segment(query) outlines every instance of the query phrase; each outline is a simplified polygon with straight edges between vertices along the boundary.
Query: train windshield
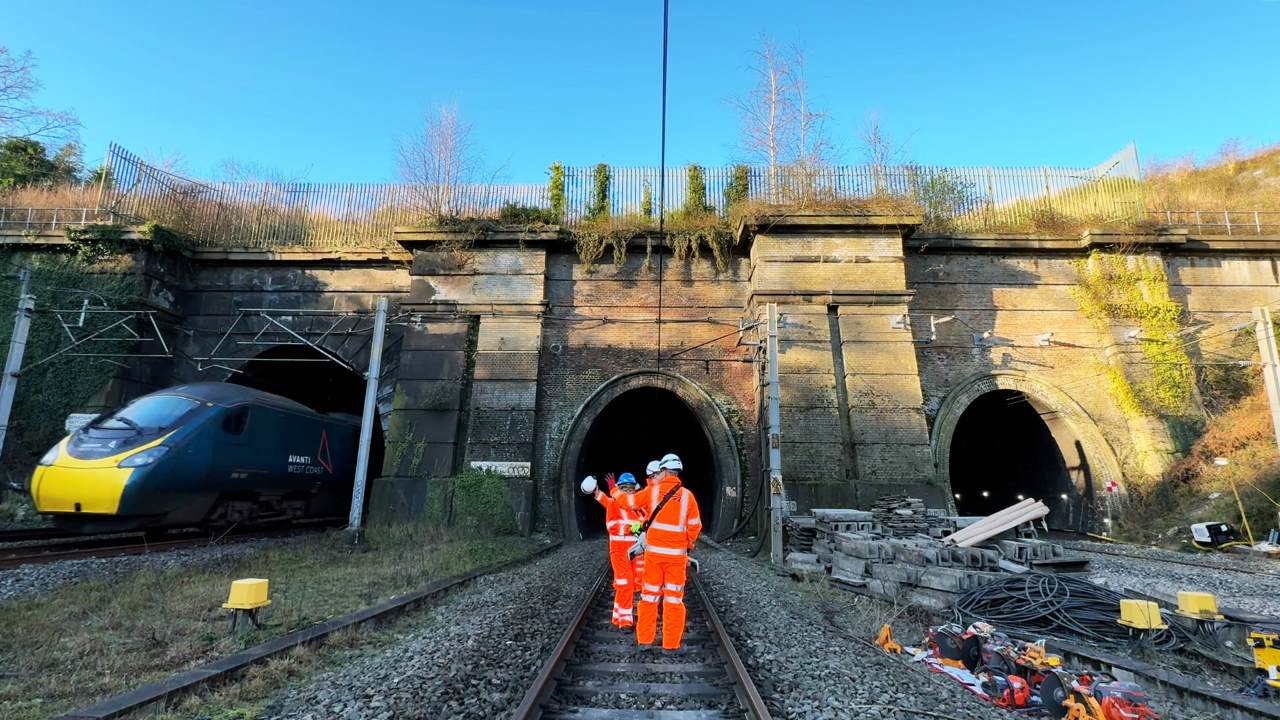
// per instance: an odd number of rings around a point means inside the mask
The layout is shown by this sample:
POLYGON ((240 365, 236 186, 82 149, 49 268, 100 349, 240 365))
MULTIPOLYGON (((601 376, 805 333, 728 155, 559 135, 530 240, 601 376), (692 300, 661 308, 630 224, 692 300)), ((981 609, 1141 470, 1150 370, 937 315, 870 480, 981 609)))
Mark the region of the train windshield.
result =
POLYGON ((170 395, 159 395, 141 398, 95 423, 95 427, 107 429, 129 429, 138 432, 163 430, 169 428, 190 411, 199 406, 199 402, 185 397, 170 395))

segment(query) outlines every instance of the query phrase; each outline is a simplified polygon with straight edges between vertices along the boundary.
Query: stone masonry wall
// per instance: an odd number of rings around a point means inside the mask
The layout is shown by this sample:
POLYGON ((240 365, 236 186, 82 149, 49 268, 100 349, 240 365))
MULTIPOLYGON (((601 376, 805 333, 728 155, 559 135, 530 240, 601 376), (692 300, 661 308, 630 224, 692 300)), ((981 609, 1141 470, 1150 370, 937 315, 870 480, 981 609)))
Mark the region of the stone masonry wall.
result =
MULTIPOLYGON (((604 261, 585 269, 575 254, 563 252, 547 255, 547 315, 543 323, 535 436, 537 489, 536 526, 550 528, 558 526, 565 509, 561 507, 560 455, 576 411, 608 380, 627 371, 653 369, 656 361, 658 283, 657 262, 663 262, 662 348, 664 357, 731 332, 743 316, 749 263, 742 257, 731 258, 725 271, 718 270, 709 258, 681 260, 653 255, 653 268, 645 268, 643 254, 633 250, 618 267, 604 261)), ((752 479, 758 463, 754 369, 750 363, 718 361, 750 357, 748 348, 736 348, 734 335, 665 362, 663 369, 679 374, 709 393, 736 432, 741 465, 752 479), (697 358, 713 358, 717 361, 701 362, 697 358)), ((756 491, 754 483, 743 488, 744 497, 756 491)))

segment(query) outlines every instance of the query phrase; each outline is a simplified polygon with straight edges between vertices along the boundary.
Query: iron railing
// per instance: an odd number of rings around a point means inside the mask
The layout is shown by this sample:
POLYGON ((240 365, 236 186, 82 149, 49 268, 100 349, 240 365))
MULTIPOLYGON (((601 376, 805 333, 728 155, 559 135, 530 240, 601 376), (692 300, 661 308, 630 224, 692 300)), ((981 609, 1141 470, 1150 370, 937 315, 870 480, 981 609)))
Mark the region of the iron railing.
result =
POLYGON ((1197 234, 1248 235, 1280 234, 1280 211, 1236 210, 1157 210, 1150 213, 1151 218, 1168 226, 1183 227, 1194 230, 1197 234))
MULTIPOLYGON (((105 210, 164 223, 191 236, 199 245, 246 247, 298 246, 313 247, 390 246, 394 226, 422 224, 438 216, 493 217, 508 203, 545 208, 551 205, 546 185, 472 184, 450 187, 397 184, 211 183, 191 180, 157 168, 113 143, 107 156, 110 182, 103 192, 105 210)), ((831 201, 866 198, 889 198, 915 202, 929 219, 959 230, 978 231, 1048 225, 1063 221, 1117 221, 1141 219, 1143 207, 1136 150, 1130 145, 1094 168, 1030 168, 857 165, 819 167, 747 168, 749 198, 762 202, 831 201)), ((655 168, 610 168, 609 204, 612 215, 639 214, 647 189, 656 212, 659 170, 655 168)), ((566 207, 562 223, 570 226, 585 220, 592 205, 595 169, 589 166, 565 168, 566 207)), ((725 215, 727 211, 725 193, 736 172, 733 166, 703 168, 706 190, 700 205, 725 215)), ((665 208, 668 216, 686 205, 688 168, 667 168, 665 208)))
POLYGON ((113 222, 115 218, 110 212, 99 208, 15 207, 0 206, 0 232, 37 232, 47 230, 56 230, 68 227, 84 227, 92 224, 113 222))

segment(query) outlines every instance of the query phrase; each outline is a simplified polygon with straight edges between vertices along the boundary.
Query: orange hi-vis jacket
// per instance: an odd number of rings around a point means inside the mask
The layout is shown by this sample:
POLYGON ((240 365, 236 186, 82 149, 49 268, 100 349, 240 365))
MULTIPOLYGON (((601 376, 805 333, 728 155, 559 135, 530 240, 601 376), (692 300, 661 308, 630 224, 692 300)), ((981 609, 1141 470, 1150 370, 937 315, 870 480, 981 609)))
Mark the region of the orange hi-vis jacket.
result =
MULTIPOLYGON (((646 535, 646 551, 662 555, 683 556, 693 547, 702 530, 702 523, 697 503, 692 494, 687 488, 681 487, 677 492, 661 509, 650 525, 646 535)), ((659 482, 651 485, 633 496, 637 500, 636 504, 647 516, 674 487, 680 486, 681 480, 675 476, 667 476, 659 482)))
POLYGON ((640 509, 635 507, 628 507, 626 503, 617 501, 623 495, 622 491, 617 491, 611 496, 599 490, 595 490, 595 499, 606 509, 606 527, 609 535, 610 547, 612 552, 615 543, 625 543, 624 548, 629 549, 635 542, 637 538, 631 533, 630 528, 633 523, 643 521, 644 515, 640 509))

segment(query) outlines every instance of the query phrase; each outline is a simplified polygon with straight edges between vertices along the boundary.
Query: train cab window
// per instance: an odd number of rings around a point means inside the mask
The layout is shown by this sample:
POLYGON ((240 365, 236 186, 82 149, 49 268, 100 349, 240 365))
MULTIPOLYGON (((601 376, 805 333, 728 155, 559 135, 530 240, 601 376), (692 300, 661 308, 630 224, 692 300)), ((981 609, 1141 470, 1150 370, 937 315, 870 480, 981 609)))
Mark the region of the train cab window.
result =
POLYGON ((158 431, 173 427, 184 415, 201 405, 198 401, 185 397, 170 395, 147 396, 139 399, 107 417, 97 423, 97 427, 110 428, 130 429, 140 432, 147 430, 158 431))
POLYGON ((241 408, 232 412, 225 416, 222 422, 222 430, 229 435, 237 436, 242 434, 245 430, 247 426, 249 418, 249 408, 241 408))

